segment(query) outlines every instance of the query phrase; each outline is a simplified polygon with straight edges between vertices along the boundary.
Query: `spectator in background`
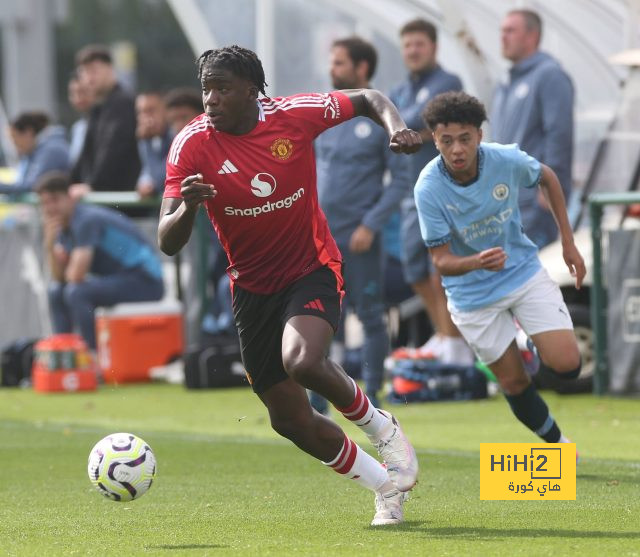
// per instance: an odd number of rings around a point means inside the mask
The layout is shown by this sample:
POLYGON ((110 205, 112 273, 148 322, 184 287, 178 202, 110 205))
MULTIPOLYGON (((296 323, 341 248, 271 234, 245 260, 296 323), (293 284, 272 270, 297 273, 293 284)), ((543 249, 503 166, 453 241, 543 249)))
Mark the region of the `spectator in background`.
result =
POLYGON ((164 189, 166 170, 166 158, 174 135, 168 123, 165 104, 161 94, 157 92, 147 92, 138 94, 135 103, 137 119, 136 133, 138 138, 138 147, 142 168, 136 188, 141 198, 157 197, 164 189))
POLYGON ((10 123, 9 131, 19 157, 16 179, 13 184, 0 184, 0 193, 10 194, 12 196, 18 196, 30 192, 40 177, 45 173, 52 170, 68 171, 70 166, 69 155, 69 149, 64 128, 58 125, 51 125, 49 118, 44 112, 23 112, 10 123))
POLYGON ((91 349, 96 349, 94 314, 96 307, 126 302, 154 301, 162 298, 164 289, 160 259, 155 249, 129 218, 113 209, 78 202, 69 193, 70 183, 67 173, 52 172, 42 176, 35 188, 38 195, 42 214, 45 252, 53 280, 49 287, 49 300, 54 330, 58 333, 72 332, 77 328, 91 349))
MULTIPOLYGON (((409 158, 410 170, 409 180, 412 190, 423 167, 438 154, 432 135, 422 118, 422 114, 428 102, 441 92, 462 90, 461 80, 455 75, 447 72, 436 62, 437 46, 437 31, 434 25, 424 19, 415 19, 404 25, 400 32, 403 60, 409 72, 408 78, 391 92, 390 97, 399 110, 408 127, 419 132, 423 140, 423 145, 418 153, 409 158)), ((447 307, 440 276, 434 268, 421 236, 417 211, 412 192, 402 203, 402 222, 401 231, 403 254, 403 268, 406 280, 420 297, 435 331, 434 335, 422 346, 414 350, 400 349, 392 353, 395 358, 414 357, 435 357, 444 363, 459 364, 473 364, 475 357, 451 320, 447 307)))
POLYGON ((196 89, 187 87, 171 89, 165 96, 165 102, 167 113, 167 120, 175 135, 194 118, 203 112, 202 100, 201 93, 196 89))
MULTIPOLYGON (((500 143, 517 143, 521 149, 552 169, 559 178, 565 198, 569 201, 572 184, 573 128, 574 89, 571 79, 554 58, 539 50, 543 24, 538 14, 529 10, 513 10, 506 15, 501 27, 502 55, 512 63, 507 82, 497 86, 493 102, 490 121, 493 140, 500 143)), ((554 241, 559 233, 548 203, 536 188, 521 189, 519 204, 525 233, 540 248, 554 241)))
MULTIPOLYGON (((229 264, 226 254, 212 226, 208 228, 210 242, 207 256, 208 266, 208 278, 210 282, 213 298, 210 304, 205 308, 201 327, 203 333, 210 335, 230 335, 236 333, 233 317, 231 293, 229 279, 226 270, 229 264)), ((168 123, 175 135, 179 132, 197 116, 203 113, 202 95, 199 90, 189 87, 181 87, 170 90, 165 96, 165 101, 168 123)))
POLYGON ((137 149, 135 108, 133 98, 118 83, 111 56, 107 48, 99 45, 89 45, 80 50, 75 57, 79 80, 87 87, 96 100, 90 111, 86 135, 82 152, 74 167, 71 178, 74 184, 71 190, 73 196, 80 196, 90 190, 101 191, 134 191, 140 171, 140 163, 137 149))
POLYGON ((402 266, 401 223, 401 213, 398 208, 390 217, 382 233, 384 279, 384 300, 388 315, 388 326, 390 341, 390 351, 406 344, 414 322, 407 319, 399 313, 397 323, 390 320, 391 314, 389 310, 395 307, 399 309, 401 303, 412 298, 414 293, 411 287, 405 280, 402 266))
POLYGON ((88 114, 94 102, 93 97, 87 85, 85 84, 74 74, 69 81, 68 86, 68 100, 70 105, 80 116, 72 125, 70 129, 70 161, 72 165, 75 165, 83 149, 88 123, 88 114))
MULTIPOLYGON (((384 361, 389 349, 389 340, 385 321, 383 256, 381 232, 392 213, 399 208, 401 200, 410 193, 407 158, 388 149, 389 140, 386 131, 366 117, 356 117, 319 135, 315 143, 319 200, 343 259, 346 290, 345 305, 353 307, 363 326, 362 371, 367 395, 374 406, 380 407, 378 393, 383 384, 384 361), (385 188, 384 177, 386 172, 390 172, 390 182, 385 188)), ((377 52, 371 44, 357 37, 350 37, 333 42, 330 57, 330 75, 334 89, 368 89, 377 65, 377 52)), ((312 395, 312 402, 318 410, 318 402, 312 395)))

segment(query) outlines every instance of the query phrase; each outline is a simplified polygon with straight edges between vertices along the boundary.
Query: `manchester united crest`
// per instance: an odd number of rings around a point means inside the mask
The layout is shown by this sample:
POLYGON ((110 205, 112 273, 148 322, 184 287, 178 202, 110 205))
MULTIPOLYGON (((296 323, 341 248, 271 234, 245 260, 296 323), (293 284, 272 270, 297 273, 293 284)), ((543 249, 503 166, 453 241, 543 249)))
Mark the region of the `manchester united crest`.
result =
POLYGON ((270 148, 273 156, 281 160, 287 160, 291 156, 293 149, 293 145, 290 139, 284 138, 277 138, 272 144, 270 148))

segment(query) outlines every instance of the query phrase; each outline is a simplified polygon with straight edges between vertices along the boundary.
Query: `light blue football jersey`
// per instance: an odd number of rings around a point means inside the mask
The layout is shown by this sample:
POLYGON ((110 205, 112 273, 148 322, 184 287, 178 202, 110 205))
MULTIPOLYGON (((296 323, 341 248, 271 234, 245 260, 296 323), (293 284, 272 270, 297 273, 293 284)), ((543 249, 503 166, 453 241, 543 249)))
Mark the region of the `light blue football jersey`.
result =
POLYGON ((450 243, 451 253, 461 256, 472 255, 493 247, 502 247, 507 255, 505 266, 501 271, 476 270, 462 275, 443 277, 443 284, 450 304, 459 311, 469 311, 490 305, 520 287, 541 268, 535 244, 524 234, 518 204, 519 187, 537 187, 541 177, 541 166, 538 161, 519 149, 517 145, 504 145, 493 143, 481 143, 478 149, 478 176, 474 182, 462 186, 454 181, 446 169, 442 156, 438 156, 425 166, 416 183, 414 194, 418 210, 422 236, 428 248, 450 243))

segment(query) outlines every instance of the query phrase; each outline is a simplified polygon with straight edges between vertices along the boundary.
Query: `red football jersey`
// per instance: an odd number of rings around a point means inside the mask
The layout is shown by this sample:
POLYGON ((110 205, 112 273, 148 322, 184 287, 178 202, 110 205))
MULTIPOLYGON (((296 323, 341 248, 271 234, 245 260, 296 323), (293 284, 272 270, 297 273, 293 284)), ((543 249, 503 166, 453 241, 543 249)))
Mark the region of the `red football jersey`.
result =
POLYGON ((331 266, 340 278, 340 254, 318 202, 313 141, 318 134, 353 117, 353 105, 344 93, 335 92, 327 94, 301 94, 288 97, 258 99, 259 121, 251 132, 239 136, 217 131, 204 114, 196 118, 175 137, 168 155, 164 198, 180 198, 181 182, 185 177, 199 173, 203 175, 203 182, 213 184, 218 192, 214 198, 206 202, 206 210, 230 261, 227 272, 235 284, 251 292, 266 294, 276 292, 323 265, 331 266))

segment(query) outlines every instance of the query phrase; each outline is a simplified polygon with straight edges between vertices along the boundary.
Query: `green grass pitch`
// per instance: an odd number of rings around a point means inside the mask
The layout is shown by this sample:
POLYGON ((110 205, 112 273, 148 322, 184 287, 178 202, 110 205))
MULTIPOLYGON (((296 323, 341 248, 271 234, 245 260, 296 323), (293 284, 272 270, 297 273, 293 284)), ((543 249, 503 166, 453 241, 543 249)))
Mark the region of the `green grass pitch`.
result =
MULTIPOLYGON (((544 394, 563 431, 577 444, 582 457, 577 471, 577 501, 479 501, 479 442, 532 442, 537 439, 512 417, 502 397, 478 402, 420 404, 391 407, 417 448, 421 464, 420 481, 405 508, 405 523, 395 527, 374 529, 368 525, 374 513, 372 493, 346 481, 271 432, 262 403, 247 389, 190 392, 177 385, 154 384, 119 387, 103 386, 95 393, 46 395, 18 389, 0 389, 0 555, 19 556, 115 555, 122 556, 303 556, 540 555, 640 556, 640 400, 544 394), (86 471, 89 449, 106 434, 123 430, 142 436, 152 447, 158 460, 158 475, 150 492, 140 499, 126 504, 108 501, 91 486, 86 471)), ((340 417, 339 422, 362 447, 370 448, 361 432, 340 417)))

